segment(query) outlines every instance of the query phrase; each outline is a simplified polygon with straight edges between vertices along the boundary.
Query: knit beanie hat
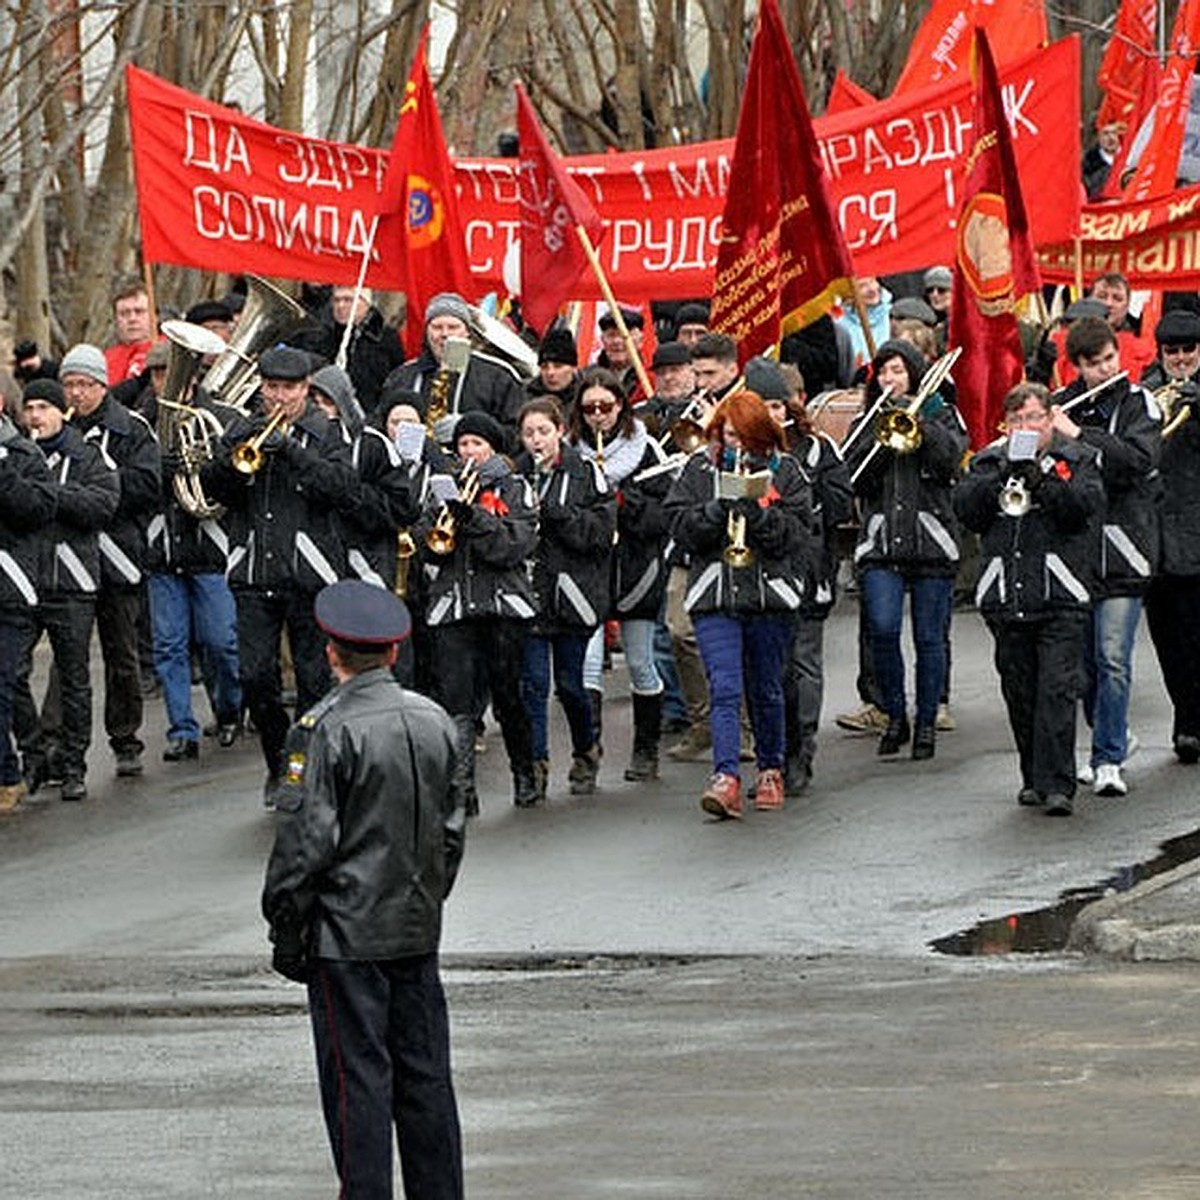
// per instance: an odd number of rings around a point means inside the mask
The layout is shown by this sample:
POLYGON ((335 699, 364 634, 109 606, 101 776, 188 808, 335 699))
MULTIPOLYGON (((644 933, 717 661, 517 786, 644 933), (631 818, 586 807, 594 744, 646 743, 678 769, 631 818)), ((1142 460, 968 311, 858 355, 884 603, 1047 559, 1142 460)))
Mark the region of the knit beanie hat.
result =
POLYGON ((503 453, 506 446, 506 436, 503 428, 493 417, 481 410, 472 410, 461 416, 454 428, 455 443, 465 434, 471 434, 482 438, 488 442, 496 452, 503 453))
POLYGON ((538 357, 539 365, 547 362, 574 366, 578 366, 578 354, 575 340, 568 328, 553 328, 546 333, 539 348, 538 357))
POLYGON ((425 311, 425 320, 426 326, 438 316, 450 316, 470 325, 470 310, 465 300, 459 294, 451 292, 444 292, 436 295, 429 301, 425 311))
POLYGON ((80 343, 70 348, 61 361, 59 369, 59 378, 63 379, 72 374, 84 375, 108 387, 108 375, 107 364, 103 351, 93 344, 80 343))
POLYGON ((46 379, 38 379, 31 382, 24 387, 22 394, 23 402, 38 400, 48 402, 61 411, 66 411, 67 406, 65 394, 62 387, 56 380, 46 379))

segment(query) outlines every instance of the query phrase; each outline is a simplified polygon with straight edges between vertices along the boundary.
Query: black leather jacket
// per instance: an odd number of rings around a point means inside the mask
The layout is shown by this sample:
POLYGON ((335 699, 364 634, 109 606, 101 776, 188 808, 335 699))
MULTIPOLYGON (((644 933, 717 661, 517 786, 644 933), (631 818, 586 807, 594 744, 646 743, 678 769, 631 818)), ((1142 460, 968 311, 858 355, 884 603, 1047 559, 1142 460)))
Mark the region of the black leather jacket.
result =
POLYGON ((401 688, 386 669, 366 670, 338 686, 291 728, 285 752, 287 774, 276 800, 279 822, 262 898, 262 910, 277 941, 282 930, 298 931, 310 956, 344 960, 385 960, 434 953, 440 940, 442 903, 451 890, 462 855, 466 815, 457 767, 455 729, 451 718, 431 700, 401 688))

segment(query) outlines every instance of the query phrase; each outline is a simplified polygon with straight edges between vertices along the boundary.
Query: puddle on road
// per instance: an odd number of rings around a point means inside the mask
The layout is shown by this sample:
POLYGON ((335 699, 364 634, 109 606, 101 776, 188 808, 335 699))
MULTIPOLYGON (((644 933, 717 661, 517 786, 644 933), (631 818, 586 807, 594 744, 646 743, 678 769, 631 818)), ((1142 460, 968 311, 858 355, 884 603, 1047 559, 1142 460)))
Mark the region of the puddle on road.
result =
POLYGON ((1200 856, 1200 833, 1199 829, 1161 843, 1159 854, 1145 862, 1122 868, 1110 877, 1092 886, 1065 890, 1055 905, 983 921, 968 929, 931 941, 929 946, 939 953, 962 956, 979 956, 1015 953, 1045 953, 1064 949, 1075 918, 1082 908, 1106 896, 1127 891, 1137 884, 1200 856))

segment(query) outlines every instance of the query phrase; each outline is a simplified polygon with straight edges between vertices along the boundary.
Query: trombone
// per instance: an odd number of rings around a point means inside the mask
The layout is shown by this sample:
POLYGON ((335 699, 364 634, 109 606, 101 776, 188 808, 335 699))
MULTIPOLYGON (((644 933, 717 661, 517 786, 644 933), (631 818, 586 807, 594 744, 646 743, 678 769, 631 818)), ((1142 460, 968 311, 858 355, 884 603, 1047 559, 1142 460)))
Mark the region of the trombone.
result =
POLYGON ((283 409, 277 409, 262 430, 250 438, 236 445, 231 452, 231 463, 235 470, 244 475, 254 475, 260 470, 265 461, 264 444, 277 430, 286 437, 290 425, 285 419, 283 409))
MULTIPOLYGON (((440 556, 449 555, 455 549, 457 536, 456 521, 449 503, 444 503, 427 534, 425 540, 427 548, 433 553, 440 556)), ((478 495, 480 488, 480 477, 478 468, 471 467, 463 475, 460 483, 458 500, 467 505, 472 504, 478 495)))
POLYGON ((875 429, 876 441, 851 476, 851 484, 856 483, 878 452, 885 448, 904 456, 919 448, 922 438, 918 415, 925 401, 935 393, 948 376, 963 349, 960 345, 939 358, 924 375, 910 404, 904 408, 881 413, 876 420, 875 429))

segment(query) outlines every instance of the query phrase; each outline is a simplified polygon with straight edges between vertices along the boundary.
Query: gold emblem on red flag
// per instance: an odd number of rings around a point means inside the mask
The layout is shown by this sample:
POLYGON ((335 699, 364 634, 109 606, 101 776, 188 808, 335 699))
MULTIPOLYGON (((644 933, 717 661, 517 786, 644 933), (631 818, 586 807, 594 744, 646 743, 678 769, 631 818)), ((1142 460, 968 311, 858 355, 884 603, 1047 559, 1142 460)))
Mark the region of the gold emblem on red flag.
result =
POLYGON ((1012 310, 1014 285, 1006 206, 1003 196, 989 192, 979 192, 967 202, 960 217, 957 238, 957 258, 964 278, 980 310, 984 315, 993 316, 1012 310))

